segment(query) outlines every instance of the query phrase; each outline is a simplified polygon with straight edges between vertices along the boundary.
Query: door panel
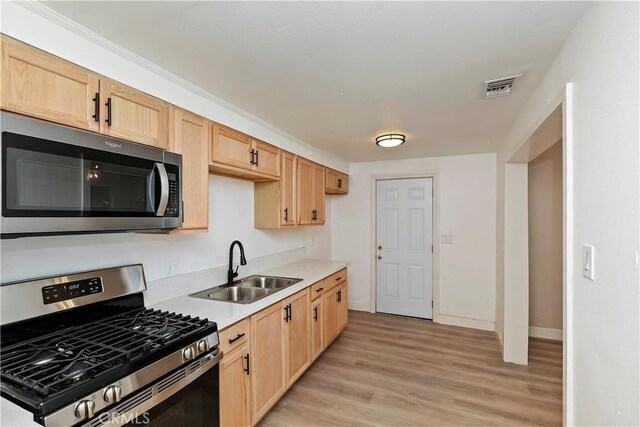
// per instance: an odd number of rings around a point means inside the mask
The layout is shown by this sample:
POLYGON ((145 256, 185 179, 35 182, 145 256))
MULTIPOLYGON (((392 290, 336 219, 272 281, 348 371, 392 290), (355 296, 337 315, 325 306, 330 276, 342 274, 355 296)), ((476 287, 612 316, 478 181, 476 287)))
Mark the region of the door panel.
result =
POLYGON ((252 338, 250 347, 252 352, 251 363, 252 413, 252 423, 256 424, 258 420, 262 418, 277 401, 286 389, 285 372, 285 337, 283 333, 284 315, 284 304, 280 302, 252 316, 250 331, 252 338))
POLYGON ((297 161, 297 205, 298 225, 306 225, 313 224, 312 213, 314 200, 313 195, 313 163, 305 159, 299 157, 297 161))
POLYGON ((247 136, 224 126, 215 124, 213 127, 212 161, 249 170, 253 167, 250 162, 250 152, 252 148, 252 140, 247 136))
POLYGON ((280 181, 281 193, 282 212, 280 212, 281 224, 283 226, 291 226, 296 224, 296 204, 295 199, 296 189, 295 185, 296 171, 296 156, 290 153, 282 152, 282 172, 280 181))
POLYGON ((432 179, 428 178, 414 179, 382 180, 377 182, 377 240, 376 244, 377 266, 377 311, 394 314, 431 319, 433 315, 432 304, 433 240, 432 231, 432 179))
POLYGON ((311 361, 311 346, 309 304, 309 289, 294 295, 286 300, 285 305, 290 305, 290 319, 286 324, 287 369, 287 384, 290 385, 306 370, 311 361))
POLYGON ((172 113, 172 130, 169 149, 174 152, 182 154, 182 197, 184 204, 183 214, 184 218, 183 226, 178 230, 187 230, 208 229, 208 155, 210 122, 201 117, 181 109, 174 107, 172 113))
POLYGON ((100 123, 100 132, 106 135, 121 138, 164 149, 168 148, 169 105, 163 101, 122 84, 105 78, 100 78, 100 86, 101 102, 104 108, 100 123), (111 110, 110 114, 106 105, 110 100, 111 110))
POLYGON ((325 176, 325 167, 314 163, 313 168, 313 208, 316 212, 316 219, 312 221, 315 224, 325 224, 325 192, 324 188, 325 176))
POLYGON ((346 281, 338 286, 337 299, 337 330, 339 334, 347 325, 348 321, 348 285, 346 281))
POLYGON ((277 177, 280 177, 280 150, 276 147, 261 141, 253 140, 253 149, 257 151, 256 158, 257 165, 253 165, 253 170, 257 172, 263 173, 277 177))
POLYGON ((98 131, 99 123, 94 116, 96 113, 93 99, 99 91, 99 79, 98 75, 66 61, 5 36, 2 36, 2 69, 1 108, 7 110, 87 130, 98 131))
POLYGON ((248 361, 248 348, 246 344, 233 351, 225 354, 220 364, 220 423, 221 427, 242 427, 250 425, 250 377, 247 372, 246 368, 248 361))
POLYGON ((332 290, 326 291, 323 297, 324 313, 324 326, 323 324, 324 344, 323 342, 325 348, 331 344, 337 335, 337 307, 336 294, 338 287, 334 287, 332 290))
POLYGON ((312 352, 314 360, 320 355, 324 348, 323 325, 323 298, 319 298, 312 303, 312 309, 311 313, 312 319, 312 325, 311 329, 312 335, 312 352))

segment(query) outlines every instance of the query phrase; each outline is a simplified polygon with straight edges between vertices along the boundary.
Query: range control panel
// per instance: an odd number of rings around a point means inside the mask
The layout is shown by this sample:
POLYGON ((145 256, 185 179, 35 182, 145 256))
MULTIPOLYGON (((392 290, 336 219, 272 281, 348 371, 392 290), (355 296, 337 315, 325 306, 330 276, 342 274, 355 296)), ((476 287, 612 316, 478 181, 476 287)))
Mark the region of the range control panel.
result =
POLYGON ((45 305, 80 297, 103 292, 103 285, 101 277, 96 277, 92 278, 48 286, 42 288, 43 302, 45 305))

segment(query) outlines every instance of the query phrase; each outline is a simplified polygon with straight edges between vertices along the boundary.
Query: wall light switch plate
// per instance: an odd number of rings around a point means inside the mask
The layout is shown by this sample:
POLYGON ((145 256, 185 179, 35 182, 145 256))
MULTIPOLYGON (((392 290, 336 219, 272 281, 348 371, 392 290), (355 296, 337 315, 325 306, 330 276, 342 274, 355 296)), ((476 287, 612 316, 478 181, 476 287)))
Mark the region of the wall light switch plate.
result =
POLYGON ((595 251, 593 245, 583 245, 582 256, 583 263, 582 272, 583 276, 591 280, 595 280, 594 272, 595 260, 595 251))
POLYGON ((452 244, 453 238, 454 237, 450 234, 445 234, 441 235, 441 243, 444 244, 452 244))

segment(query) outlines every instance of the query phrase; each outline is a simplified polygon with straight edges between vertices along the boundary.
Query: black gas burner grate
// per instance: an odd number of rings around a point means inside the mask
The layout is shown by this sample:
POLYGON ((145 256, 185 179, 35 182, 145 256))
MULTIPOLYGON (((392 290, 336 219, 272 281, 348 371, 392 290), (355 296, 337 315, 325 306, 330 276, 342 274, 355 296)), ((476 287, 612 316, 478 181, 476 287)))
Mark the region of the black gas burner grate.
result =
POLYGON ((142 309, 32 339, 2 348, 0 372, 3 380, 9 381, 21 387, 25 392, 45 397, 65 390, 90 380, 94 380, 110 371, 161 351, 163 347, 179 341, 209 325, 209 321, 173 313, 149 309, 142 309))

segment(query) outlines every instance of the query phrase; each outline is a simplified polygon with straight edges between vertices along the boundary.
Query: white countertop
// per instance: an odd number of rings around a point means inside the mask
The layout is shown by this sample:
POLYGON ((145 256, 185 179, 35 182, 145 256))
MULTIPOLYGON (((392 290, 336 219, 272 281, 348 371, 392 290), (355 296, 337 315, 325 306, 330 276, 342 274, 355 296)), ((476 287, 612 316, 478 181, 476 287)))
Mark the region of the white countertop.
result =
MULTIPOLYGON (((187 295, 175 298, 153 305, 153 308, 206 318, 217 323, 219 330, 239 321, 287 297, 348 266, 350 262, 340 261, 304 259, 295 262, 257 273, 263 275, 299 278, 303 279, 302 281, 251 304, 242 304, 223 302, 191 297, 187 295)), ((32 427, 41 426, 33 421, 33 415, 28 411, 3 398, 0 401, 0 426, 15 427, 28 426, 32 427)))
POLYGON ((152 306, 153 308, 201 317, 216 322, 219 330, 223 329, 307 287, 347 266, 349 262, 325 260, 306 259, 258 273, 264 275, 298 278, 304 279, 302 281, 250 304, 242 304, 218 301, 191 297, 187 295, 159 303, 152 306))

